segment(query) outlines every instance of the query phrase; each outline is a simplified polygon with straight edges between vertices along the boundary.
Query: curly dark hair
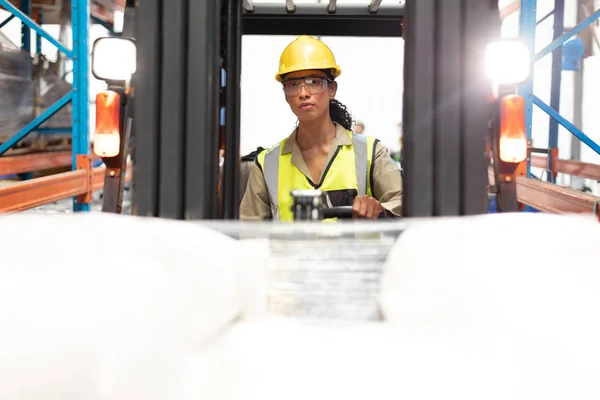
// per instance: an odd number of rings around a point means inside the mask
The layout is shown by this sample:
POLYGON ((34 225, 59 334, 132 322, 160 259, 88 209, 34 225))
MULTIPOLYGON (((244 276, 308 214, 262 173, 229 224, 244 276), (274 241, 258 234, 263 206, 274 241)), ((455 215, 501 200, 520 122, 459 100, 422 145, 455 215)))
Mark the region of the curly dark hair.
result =
POLYGON ((342 126, 347 130, 352 130, 353 120, 350 114, 347 109, 348 108, 336 99, 331 99, 329 108, 330 118, 335 122, 336 122, 342 126))

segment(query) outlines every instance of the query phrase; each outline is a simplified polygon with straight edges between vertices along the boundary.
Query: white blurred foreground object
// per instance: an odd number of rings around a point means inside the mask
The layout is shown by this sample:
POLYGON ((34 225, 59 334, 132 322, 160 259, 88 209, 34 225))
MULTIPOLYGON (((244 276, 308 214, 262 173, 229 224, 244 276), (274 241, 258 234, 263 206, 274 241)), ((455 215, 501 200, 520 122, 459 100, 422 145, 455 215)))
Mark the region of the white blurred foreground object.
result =
POLYGON ((496 383, 509 399, 600 399, 600 310, 600 266, 598 248, 600 241, 600 223, 592 216, 518 213, 444 219, 414 227, 406 231, 389 255, 382 279, 381 307, 385 320, 417 335, 431 335, 447 342, 479 353, 495 377, 496 383))
POLYGON ((260 301, 246 297, 249 293, 261 295, 258 290, 251 291, 253 264, 264 265, 265 261, 260 259, 260 246, 244 249, 244 244, 213 231, 184 222, 103 214, 45 216, 19 214, 1 217, 0 241, 6 253, 0 268, 0 399, 23 400, 85 400, 177 399, 176 390, 185 357, 201 349, 225 330, 234 321, 243 317, 247 307, 253 307, 249 312, 260 312, 260 301))
MULTIPOLYGON (((0 238, 15 260, 1 262, 0 271, 0 399, 23 400, 199 400, 338 400, 425 400, 590 400, 599 398, 600 354, 599 336, 600 276, 597 249, 600 227, 594 218, 523 213, 442 219, 410 225, 390 252, 381 281, 380 302, 385 321, 340 321, 261 316, 266 312, 266 264, 294 262, 281 254, 282 247, 269 256, 266 240, 236 241, 217 232, 190 223, 102 214, 44 217, 34 215, 2 217, 0 238), (127 237, 128 246, 118 247, 110 236, 115 233, 127 237), (552 234, 535 236, 521 237, 532 230, 552 234)), ((361 251, 338 256, 352 265, 367 253, 361 251)), ((313 256, 303 258, 316 269, 320 266, 313 256)), ((291 243, 291 252, 297 251, 302 242, 291 243)), ((372 264, 365 275, 370 277, 377 267, 372 264)), ((336 262, 332 253, 321 263, 336 262)), ((380 256, 384 246, 373 251, 371 256, 380 256)), ((297 259, 291 270, 302 267, 297 259)), ((311 252, 310 240, 303 247, 311 252)), ((366 225, 356 224, 356 232, 366 225)))

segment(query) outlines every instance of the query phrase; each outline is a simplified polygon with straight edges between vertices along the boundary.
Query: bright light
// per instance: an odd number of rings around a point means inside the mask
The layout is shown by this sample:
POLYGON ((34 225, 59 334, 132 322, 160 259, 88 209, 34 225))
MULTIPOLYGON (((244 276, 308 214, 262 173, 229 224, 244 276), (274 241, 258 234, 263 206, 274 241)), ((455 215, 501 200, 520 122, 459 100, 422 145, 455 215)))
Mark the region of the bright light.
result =
POLYGON ((519 163, 523 161, 527 158, 527 139, 523 138, 501 137, 499 142, 500 158, 503 161, 509 163, 519 163))
POLYGON ((531 66, 531 58, 529 50, 524 42, 516 40, 502 40, 488 44, 486 51, 486 68, 488 77, 493 81, 494 85, 517 84, 526 81, 529 77, 531 66))
POLYGON ((119 154, 120 150, 120 138, 118 134, 95 133, 93 141, 93 150, 95 154, 101 157, 115 157, 119 154))
POLYGON ((527 158, 528 146, 525 123, 525 101, 523 97, 515 95, 509 95, 502 98, 501 103, 501 122, 499 144, 500 159, 505 162, 510 163, 519 163, 523 161, 527 158))
POLYGON ((121 33, 123 32, 124 22, 124 12, 120 10, 115 10, 113 13, 113 31, 116 33, 121 33))
POLYGON ((96 79, 125 81, 130 79, 132 74, 136 71, 136 46, 132 39, 114 37, 99 38, 94 43, 92 55, 92 71, 96 79))
POLYGON ((118 155, 120 151, 120 135, 119 131, 120 125, 120 95, 116 92, 108 90, 97 94, 96 99, 96 128, 93 143, 93 150, 95 154, 101 157, 114 157, 118 155))

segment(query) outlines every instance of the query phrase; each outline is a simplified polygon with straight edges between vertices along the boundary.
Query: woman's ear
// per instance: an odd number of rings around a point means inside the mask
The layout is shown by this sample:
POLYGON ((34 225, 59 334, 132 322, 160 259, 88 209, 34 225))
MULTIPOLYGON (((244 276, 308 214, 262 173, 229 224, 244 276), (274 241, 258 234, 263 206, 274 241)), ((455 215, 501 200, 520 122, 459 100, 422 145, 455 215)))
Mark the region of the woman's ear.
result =
POLYGON ((337 82, 334 81, 330 83, 328 87, 329 87, 329 96, 330 100, 333 100, 336 94, 337 90, 337 82))

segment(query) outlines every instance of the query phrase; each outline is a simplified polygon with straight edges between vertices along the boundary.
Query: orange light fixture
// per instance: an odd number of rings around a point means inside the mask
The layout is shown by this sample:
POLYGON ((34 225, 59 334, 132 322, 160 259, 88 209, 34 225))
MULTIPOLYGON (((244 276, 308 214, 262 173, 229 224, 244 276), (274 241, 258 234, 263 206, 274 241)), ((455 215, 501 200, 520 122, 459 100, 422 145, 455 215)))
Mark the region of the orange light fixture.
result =
POLYGON ((527 140, 525 124, 525 99, 517 95, 507 95, 501 99, 501 122, 499 144, 500 159, 505 162, 510 163, 519 163, 523 161, 527 158, 528 141, 527 140))
POLYGON ((95 154, 101 157, 114 157, 118 155, 120 151, 120 95, 116 92, 108 90, 97 94, 96 99, 96 126, 93 144, 93 150, 95 154))

